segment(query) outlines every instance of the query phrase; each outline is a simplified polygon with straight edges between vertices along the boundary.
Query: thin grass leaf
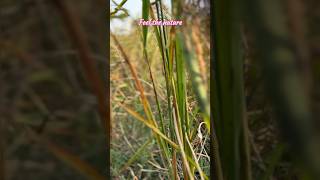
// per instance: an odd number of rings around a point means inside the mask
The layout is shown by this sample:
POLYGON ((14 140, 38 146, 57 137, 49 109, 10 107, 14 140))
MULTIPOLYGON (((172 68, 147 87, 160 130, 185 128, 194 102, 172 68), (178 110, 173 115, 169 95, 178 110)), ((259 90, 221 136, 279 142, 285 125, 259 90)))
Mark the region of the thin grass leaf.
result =
POLYGON ((148 146, 152 141, 153 138, 152 137, 148 139, 134 154, 135 155, 132 155, 130 159, 122 166, 118 172, 118 174, 120 174, 126 169, 139 158, 148 146))
MULTIPOLYGON (((172 113, 171 96, 171 89, 169 79, 169 73, 168 56, 164 47, 165 46, 163 40, 163 35, 161 27, 157 28, 159 27, 155 26, 155 31, 156 37, 158 44, 159 49, 161 53, 162 62, 165 80, 166 87, 167 101, 167 106, 169 122, 170 136, 174 138, 175 137, 173 121, 172 113)), ((159 6, 156 2, 157 16, 160 17, 159 6)), ((154 20, 155 18, 155 16, 153 11, 152 8, 150 8, 151 16, 154 20)))
MULTIPOLYGON (((149 73, 150 78, 152 82, 153 90, 154 93, 157 106, 157 108, 160 120, 160 131, 163 133, 165 133, 164 118, 163 114, 161 110, 161 106, 158 97, 158 95, 156 87, 155 82, 149 60, 147 50, 145 46, 143 49, 143 52, 144 56, 148 67, 149 73)), ((164 156, 165 156, 167 161, 169 165, 167 166, 171 166, 170 161, 170 151, 168 148, 168 146, 165 141, 160 140, 161 142, 160 146, 161 148, 164 152, 164 156)))
POLYGON ((185 152, 184 147, 182 140, 182 138, 179 133, 178 121, 177 123, 176 119, 174 115, 174 124, 177 140, 181 151, 182 159, 184 166, 186 172, 184 172, 184 178, 187 179, 194 180, 194 177, 189 165, 187 156, 185 152))
POLYGON ((138 77, 137 72, 135 68, 129 59, 125 52, 123 48, 117 39, 116 36, 111 33, 111 35, 113 38, 122 55, 124 59, 128 65, 130 69, 130 70, 135 82, 136 88, 140 93, 141 102, 142 102, 144 109, 145 112, 147 116, 148 120, 153 120, 152 123, 154 123, 155 126, 157 126, 157 124, 153 117, 151 108, 147 99, 144 93, 144 89, 138 77))
MULTIPOLYGON (((148 0, 142 0, 142 17, 144 20, 148 20, 149 18, 149 13, 150 1, 148 0)), ((142 27, 143 31, 143 46, 146 47, 148 32, 148 26, 144 26, 142 27)))
POLYGON ((179 106, 179 110, 180 116, 183 121, 182 123, 184 124, 183 127, 185 131, 189 134, 190 128, 190 124, 186 107, 186 95, 187 97, 186 90, 186 76, 184 56, 182 52, 182 50, 181 39, 177 38, 176 39, 175 50, 176 66, 177 90, 178 98, 177 96, 179 106))
POLYGON ((172 141, 166 136, 156 127, 153 125, 149 123, 149 121, 140 116, 140 115, 133 110, 123 105, 119 105, 124 109, 130 114, 138 120, 145 124, 147 126, 151 129, 152 129, 153 132, 160 136, 170 144, 173 148, 178 149, 179 149, 179 146, 172 141))
POLYGON ((155 95, 156 105, 157 103, 157 109, 159 114, 160 120, 160 124, 161 130, 163 133, 165 128, 164 127, 163 116, 160 106, 161 108, 160 103, 158 97, 157 89, 155 83, 155 82, 152 71, 149 58, 148 59, 148 55, 146 47, 144 45, 143 51, 144 57, 148 67, 149 73, 150 78, 152 83, 154 95, 155 95))
POLYGON ((200 175, 201 180, 205 180, 203 179, 207 180, 209 179, 205 174, 201 168, 197 160, 197 158, 192 146, 188 138, 186 138, 186 141, 188 145, 190 150, 191 150, 193 159, 192 160, 193 163, 198 171, 200 175))

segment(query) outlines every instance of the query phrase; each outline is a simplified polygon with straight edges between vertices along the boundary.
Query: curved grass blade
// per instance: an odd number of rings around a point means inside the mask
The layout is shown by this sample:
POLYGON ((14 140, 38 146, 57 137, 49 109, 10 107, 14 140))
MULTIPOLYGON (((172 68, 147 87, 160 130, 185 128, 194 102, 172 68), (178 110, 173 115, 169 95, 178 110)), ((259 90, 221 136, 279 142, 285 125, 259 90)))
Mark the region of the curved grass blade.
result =
POLYGON ((137 72, 135 68, 129 59, 123 48, 117 39, 115 35, 111 33, 111 37, 112 36, 124 59, 129 66, 130 70, 135 82, 136 88, 140 93, 141 102, 142 102, 144 110, 147 116, 148 120, 153 120, 152 122, 157 128, 157 124, 153 117, 152 111, 148 101, 144 93, 144 89, 138 77, 137 72))
POLYGON ((194 159, 191 159, 193 163, 197 169, 200 175, 201 180, 207 180, 209 179, 205 174, 201 168, 197 160, 196 155, 190 142, 188 138, 189 137, 186 137, 186 141, 192 154, 193 158, 194 159))
POLYGON ((123 108, 130 114, 138 120, 140 121, 150 128, 154 133, 158 135, 163 139, 169 143, 172 147, 178 150, 179 148, 179 146, 168 138, 168 137, 163 134, 158 128, 153 125, 149 123, 149 121, 140 116, 140 115, 133 110, 125 106, 120 104, 121 107, 123 108))
POLYGON ((152 137, 148 139, 145 143, 145 144, 142 145, 126 163, 122 166, 118 172, 118 174, 120 174, 126 169, 135 161, 136 161, 145 150, 147 146, 151 143, 153 138, 152 137))

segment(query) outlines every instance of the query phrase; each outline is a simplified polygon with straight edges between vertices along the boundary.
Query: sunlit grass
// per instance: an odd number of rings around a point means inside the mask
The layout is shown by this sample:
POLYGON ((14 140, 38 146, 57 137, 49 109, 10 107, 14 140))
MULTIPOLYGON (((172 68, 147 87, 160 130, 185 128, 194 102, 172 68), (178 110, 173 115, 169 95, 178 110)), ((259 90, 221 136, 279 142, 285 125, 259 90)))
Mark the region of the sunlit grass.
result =
MULTIPOLYGON (((166 176, 172 179, 209 179, 208 168, 209 170, 209 156, 201 153, 206 153, 208 147, 210 126, 209 118, 210 116, 210 105, 207 97, 208 91, 208 84, 201 78, 208 75, 202 76, 199 68, 197 54, 190 44, 194 43, 189 35, 185 38, 185 32, 177 27, 157 26, 152 27, 142 26, 140 32, 141 36, 140 41, 142 47, 140 51, 143 61, 147 66, 142 73, 141 70, 128 54, 121 42, 116 35, 112 35, 113 41, 119 51, 120 56, 124 59, 130 71, 136 90, 139 94, 139 100, 143 108, 143 114, 139 113, 135 108, 121 103, 117 105, 137 120, 141 122, 151 130, 160 151, 158 155, 161 157, 161 165, 169 170, 166 176), (147 92, 141 81, 140 75, 145 75, 149 76, 142 79, 147 79, 151 86, 151 92, 146 97, 147 92), (160 56, 160 61, 155 62, 151 51, 157 51, 160 56), (150 47, 150 40, 157 41, 157 47, 150 47), (159 71, 162 71, 161 76, 155 76, 159 71), (204 121, 204 126, 199 125, 204 121), (195 104, 191 103, 191 98, 195 104)), ((142 18, 147 19, 164 19, 163 3, 159 1, 151 6, 149 0, 143 0, 142 18)), ((143 153, 143 149, 150 143, 141 146, 122 167, 120 173, 126 168, 134 163, 138 156, 143 153)))

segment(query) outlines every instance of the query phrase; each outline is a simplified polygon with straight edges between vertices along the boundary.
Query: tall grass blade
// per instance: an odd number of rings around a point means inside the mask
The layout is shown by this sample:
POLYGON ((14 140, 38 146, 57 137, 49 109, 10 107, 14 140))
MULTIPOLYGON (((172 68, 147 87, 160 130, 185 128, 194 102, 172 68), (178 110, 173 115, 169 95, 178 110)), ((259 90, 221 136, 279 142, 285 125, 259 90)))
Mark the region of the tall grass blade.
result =
POLYGON ((123 105, 119 105, 123 108, 130 114, 138 120, 145 124, 147 126, 151 129, 153 130, 153 132, 160 136, 165 140, 174 148, 178 150, 179 148, 177 144, 172 141, 167 137, 156 127, 152 124, 148 123, 151 122, 147 120, 142 117, 137 113, 133 110, 123 105))
POLYGON ((191 171, 190 166, 188 162, 187 156, 185 151, 183 141, 182 143, 182 138, 179 133, 178 121, 177 123, 176 119, 174 115, 174 125, 177 139, 178 143, 179 146, 181 151, 182 159, 184 166, 184 167, 186 171, 185 176, 184 175, 185 179, 195 180, 194 179, 194 177, 192 172, 191 171))
POLYGON ((200 166, 195 153, 191 144, 189 140, 188 139, 187 137, 186 139, 187 145, 188 145, 191 152, 193 158, 192 162, 194 162, 191 164, 194 164, 200 175, 201 180, 208 180, 208 178, 203 171, 200 166))
POLYGON ((243 58, 241 50, 240 25, 238 7, 236 1, 230 0, 218 0, 213 4, 214 12, 214 39, 216 47, 214 55, 215 55, 214 67, 214 85, 214 98, 214 110, 213 114, 215 129, 219 144, 219 150, 221 157, 221 162, 224 178, 236 180, 240 179, 249 180, 251 179, 250 159, 249 146, 247 142, 247 128, 245 113, 243 69, 243 58))
MULTIPOLYGON (((161 27, 157 28, 159 27, 155 26, 155 32, 158 44, 159 49, 161 53, 162 62, 165 80, 166 87, 167 101, 167 107, 169 122, 170 135, 173 139, 175 137, 173 121, 172 113, 171 94, 171 90, 170 83, 169 79, 170 79, 169 71, 168 56, 166 52, 164 43, 163 38, 163 33, 161 27)), ((161 17, 158 3, 156 1, 156 3, 157 16, 159 20, 160 15, 161 17)), ((153 11, 152 8, 150 8, 151 16, 154 20, 155 18, 155 16, 153 11)))
POLYGON ((177 98, 179 110, 180 117, 182 120, 182 127, 186 133, 187 132, 189 135, 190 127, 186 105, 187 104, 186 99, 187 94, 186 93, 186 77, 185 72, 186 74, 185 67, 185 63, 183 54, 182 49, 182 43, 180 38, 176 38, 175 49, 176 67, 177 95, 178 96, 177 98))
POLYGON ((145 60, 147 64, 150 78, 152 83, 153 89, 153 90, 155 97, 157 108, 160 120, 160 123, 161 131, 164 132, 165 126, 164 128, 163 115, 161 109, 160 103, 159 100, 157 90, 157 86, 156 88, 155 82, 152 71, 149 58, 148 57, 148 53, 145 45, 144 44, 143 52, 145 60))
MULTIPOLYGON (((150 1, 148 0, 142 0, 142 17, 144 20, 148 20, 149 19, 149 15, 150 1)), ((146 47, 148 32, 148 26, 144 26, 142 27, 143 31, 143 43, 144 47, 146 47)))
POLYGON ((122 166, 118 172, 118 174, 120 174, 126 169, 140 157, 144 152, 150 143, 152 142, 153 138, 153 137, 149 138, 134 154, 135 155, 132 155, 130 159, 122 166))
MULTIPOLYGON (((111 35, 113 38, 123 57, 126 62, 129 66, 131 73, 134 79, 137 90, 140 92, 140 96, 142 104, 143 104, 144 110, 148 118, 148 120, 154 120, 153 117, 151 109, 147 99, 144 93, 144 89, 139 79, 135 68, 129 59, 125 52, 123 48, 117 39, 115 35, 111 34, 111 35)), ((156 122, 154 121, 153 122, 156 126, 156 122)))

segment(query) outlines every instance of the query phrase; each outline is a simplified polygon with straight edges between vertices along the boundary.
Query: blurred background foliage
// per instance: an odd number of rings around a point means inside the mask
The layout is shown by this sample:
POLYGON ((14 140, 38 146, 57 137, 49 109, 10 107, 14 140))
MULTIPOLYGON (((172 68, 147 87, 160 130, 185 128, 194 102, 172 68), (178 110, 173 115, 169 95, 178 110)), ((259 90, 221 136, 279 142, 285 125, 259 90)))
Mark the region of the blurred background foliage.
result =
MULTIPOLYGON (((42 0, 1 0, 0 5, 0 47, 1 51, 0 58, 0 89, 1 149, 1 170, 0 179, 27 179, 91 179, 102 179, 106 171, 106 148, 105 129, 100 120, 96 98, 90 89, 91 85, 87 78, 86 72, 80 62, 82 58, 68 31, 68 26, 63 22, 66 18, 57 5, 58 1, 42 0)), ((106 15, 106 1, 69 0, 64 1, 72 12, 75 18, 80 20, 80 26, 89 49, 91 61, 95 65, 101 79, 106 79, 107 56, 106 15)))
MULTIPOLYGON (((320 3, 312 0, 271 0, 267 1, 259 0, 246 0, 242 1, 224 0, 214 0, 212 5, 214 31, 213 38, 214 47, 213 51, 214 55, 212 72, 214 83, 214 110, 213 114, 219 147, 223 176, 217 179, 310 179, 315 180, 320 178, 320 170, 319 108, 319 50, 319 11, 320 3), (244 103, 244 107, 238 105, 244 103)), ((215 167, 216 173, 220 168, 215 167)))

